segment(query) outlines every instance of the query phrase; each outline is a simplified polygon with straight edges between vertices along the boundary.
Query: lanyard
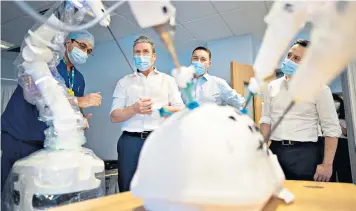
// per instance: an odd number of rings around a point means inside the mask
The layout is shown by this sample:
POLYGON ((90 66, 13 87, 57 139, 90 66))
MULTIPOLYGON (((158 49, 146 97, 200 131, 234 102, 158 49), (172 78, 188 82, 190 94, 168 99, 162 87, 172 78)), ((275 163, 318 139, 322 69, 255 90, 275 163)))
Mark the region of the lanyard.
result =
POLYGON ((74 71, 74 67, 73 66, 69 74, 68 75, 69 88, 72 90, 73 90, 74 84, 74 75, 75 77, 74 73, 75 75, 74 71), (69 75, 70 74, 72 75, 69 75))

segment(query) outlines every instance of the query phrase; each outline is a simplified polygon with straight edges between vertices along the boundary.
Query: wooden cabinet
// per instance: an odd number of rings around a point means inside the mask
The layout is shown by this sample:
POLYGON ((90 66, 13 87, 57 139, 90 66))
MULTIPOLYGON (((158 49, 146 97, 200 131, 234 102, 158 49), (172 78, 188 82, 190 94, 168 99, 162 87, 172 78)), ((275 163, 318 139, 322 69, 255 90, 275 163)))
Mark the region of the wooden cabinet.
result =
MULTIPOLYGON (((245 64, 236 62, 232 62, 230 63, 231 75, 231 85, 233 89, 234 89, 240 94, 246 98, 247 98, 246 93, 248 93, 247 86, 251 77, 255 76, 254 75, 253 67, 250 65, 245 64)), ((249 110, 251 116, 251 112, 253 112, 252 116, 257 125, 259 125, 258 123, 261 117, 262 113, 262 108, 263 98, 259 96, 255 95, 253 99, 250 103, 252 104, 253 111, 249 110)), ((276 78, 274 77, 270 77, 270 81, 274 80, 276 78)))

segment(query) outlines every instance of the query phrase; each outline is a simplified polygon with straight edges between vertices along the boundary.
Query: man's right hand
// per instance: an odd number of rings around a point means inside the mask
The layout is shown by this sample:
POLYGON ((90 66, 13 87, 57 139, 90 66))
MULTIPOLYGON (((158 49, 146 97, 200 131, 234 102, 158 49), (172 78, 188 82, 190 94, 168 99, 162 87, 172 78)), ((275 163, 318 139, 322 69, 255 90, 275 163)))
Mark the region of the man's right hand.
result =
POLYGON ((140 98, 133 106, 133 108, 135 112, 135 113, 142 114, 152 114, 152 102, 150 98, 140 98))
POLYGON ((78 106, 81 108, 96 107, 101 105, 102 97, 100 93, 100 92, 96 93, 91 93, 83 97, 78 97, 78 106))

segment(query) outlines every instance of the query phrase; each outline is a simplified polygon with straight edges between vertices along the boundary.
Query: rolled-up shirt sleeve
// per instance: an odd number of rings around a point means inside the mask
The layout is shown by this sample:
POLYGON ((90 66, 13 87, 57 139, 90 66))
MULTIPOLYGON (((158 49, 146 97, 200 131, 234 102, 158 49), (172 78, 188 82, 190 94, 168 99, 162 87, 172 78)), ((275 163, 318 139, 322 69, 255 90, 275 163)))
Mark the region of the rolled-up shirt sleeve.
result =
POLYGON ((126 103, 125 104, 126 97, 125 92, 126 92, 123 86, 122 85, 122 81, 120 80, 117 84, 113 94, 113 100, 111 108, 110 115, 115 109, 124 108, 126 103))
POLYGON ((222 98, 227 104, 236 108, 239 109, 243 106, 245 102, 245 98, 236 92, 236 90, 232 89, 229 85, 225 80, 220 80, 219 83, 220 88, 221 92, 221 96, 222 98))
POLYGON ((269 84, 267 89, 265 90, 264 95, 264 99, 262 113, 261 118, 259 122, 261 124, 267 124, 271 125, 271 98, 269 93, 271 88, 271 84, 269 84))
POLYGON ((321 91, 317 97, 316 104, 316 106, 320 122, 320 125, 324 136, 338 138, 341 134, 341 129, 337 115, 331 91, 329 87, 325 86, 321 91))
POLYGON ((185 106, 183 102, 181 93, 178 87, 178 86, 175 81, 174 78, 169 78, 169 87, 170 87, 168 96, 169 96, 168 102, 169 100, 169 106, 174 106, 184 108, 184 106, 185 106))

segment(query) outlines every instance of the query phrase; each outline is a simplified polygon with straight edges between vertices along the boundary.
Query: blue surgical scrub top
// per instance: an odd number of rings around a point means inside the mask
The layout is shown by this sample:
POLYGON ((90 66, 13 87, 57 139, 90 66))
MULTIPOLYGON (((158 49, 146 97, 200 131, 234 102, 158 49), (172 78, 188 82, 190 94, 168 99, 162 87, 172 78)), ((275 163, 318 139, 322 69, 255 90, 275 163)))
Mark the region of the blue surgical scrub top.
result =
MULTIPOLYGON (((22 86, 18 85, 10 99, 6 108, 1 117, 1 130, 10 134, 11 136, 20 141, 44 141, 45 137, 44 134, 44 130, 47 129, 47 125, 45 123, 38 120, 39 113, 35 105, 30 104, 24 99, 22 86)), ((85 85, 84 77, 78 70, 74 68, 74 83, 73 87, 74 95, 78 97, 82 97, 84 93, 85 85)), ((58 72, 64 80, 68 88, 69 86, 69 74, 65 64, 62 60, 57 67, 58 72)))

